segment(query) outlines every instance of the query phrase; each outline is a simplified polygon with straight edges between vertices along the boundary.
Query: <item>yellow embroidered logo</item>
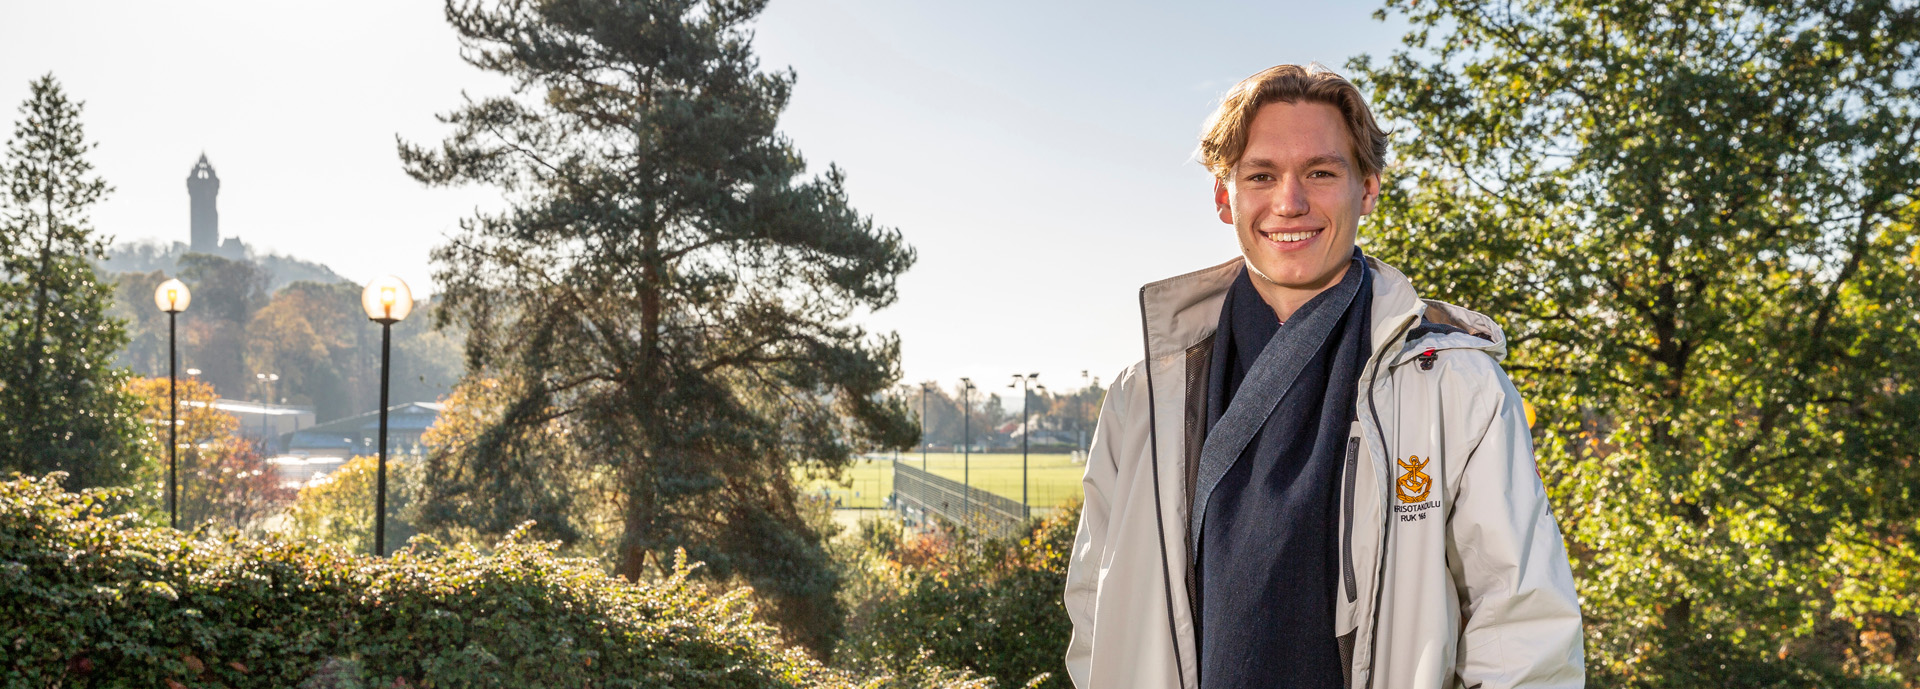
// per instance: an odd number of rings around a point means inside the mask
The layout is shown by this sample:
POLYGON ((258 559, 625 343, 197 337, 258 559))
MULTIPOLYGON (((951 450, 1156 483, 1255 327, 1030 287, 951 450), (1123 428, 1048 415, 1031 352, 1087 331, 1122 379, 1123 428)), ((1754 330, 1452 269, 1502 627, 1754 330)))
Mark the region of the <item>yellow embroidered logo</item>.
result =
POLYGON ((1432 486, 1432 478, 1422 471, 1431 460, 1422 460, 1416 455, 1411 455, 1408 460, 1395 460, 1405 472, 1396 482, 1397 498, 1404 503, 1418 503, 1426 500, 1432 486))

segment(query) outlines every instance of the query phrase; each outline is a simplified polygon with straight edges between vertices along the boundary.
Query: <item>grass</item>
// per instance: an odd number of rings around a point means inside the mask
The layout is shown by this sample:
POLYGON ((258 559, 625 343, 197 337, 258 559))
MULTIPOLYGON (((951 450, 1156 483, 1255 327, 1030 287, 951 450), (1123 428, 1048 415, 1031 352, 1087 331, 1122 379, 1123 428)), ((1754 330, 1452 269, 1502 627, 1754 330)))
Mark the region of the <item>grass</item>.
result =
MULTIPOLYGON (((958 453, 928 453, 926 463, 929 472, 959 481, 965 473, 968 484, 1017 501, 1021 499, 1021 454, 972 454, 969 462, 958 453)), ((846 474, 852 485, 845 485, 826 480, 807 481, 804 490, 810 494, 820 494, 823 490, 837 500, 837 506, 844 508, 879 508, 892 490, 893 460, 889 457, 883 460, 856 459, 846 474)), ((1028 456, 1028 491, 1030 504, 1038 508, 1047 508, 1081 496, 1084 465, 1074 463, 1068 454, 1035 454, 1028 456)), ((921 455, 902 453, 900 461, 916 468, 921 466, 921 455)))

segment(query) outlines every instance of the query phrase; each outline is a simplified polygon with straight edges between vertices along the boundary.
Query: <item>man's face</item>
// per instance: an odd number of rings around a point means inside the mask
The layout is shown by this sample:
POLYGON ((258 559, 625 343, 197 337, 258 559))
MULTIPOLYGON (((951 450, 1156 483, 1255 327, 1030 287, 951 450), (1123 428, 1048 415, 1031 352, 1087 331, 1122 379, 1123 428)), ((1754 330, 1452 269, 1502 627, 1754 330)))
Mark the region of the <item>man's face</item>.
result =
POLYGON ((1245 151, 1224 182, 1216 180, 1215 199, 1221 221, 1234 225, 1241 249, 1255 277, 1255 286, 1285 319, 1299 305, 1342 278, 1352 255, 1359 217, 1371 213, 1379 193, 1379 175, 1361 176, 1340 111, 1332 105, 1308 102, 1292 104, 1275 101, 1259 108, 1249 129, 1245 151))

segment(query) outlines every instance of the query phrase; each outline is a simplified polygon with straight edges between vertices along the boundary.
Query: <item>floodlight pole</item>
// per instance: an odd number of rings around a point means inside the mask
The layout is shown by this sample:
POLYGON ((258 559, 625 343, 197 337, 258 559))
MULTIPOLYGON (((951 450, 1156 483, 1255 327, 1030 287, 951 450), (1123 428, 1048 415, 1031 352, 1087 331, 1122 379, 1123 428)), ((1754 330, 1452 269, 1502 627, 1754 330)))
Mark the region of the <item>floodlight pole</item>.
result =
MULTIPOLYGON (((1015 374, 1012 379, 1020 385, 1023 393, 1022 414, 1022 503, 1024 516, 1030 516, 1031 511, 1028 490, 1028 466, 1030 431, 1029 422, 1030 387, 1039 374, 1035 373, 1028 375, 1015 374)), ((1014 387, 1014 383, 1010 383, 1008 387, 1014 387)))
POLYGON ((922 401, 923 401, 921 418, 922 424, 922 434, 921 443, 923 466, 922 465, 923 472, 928 469, 927 458, 928 433, 927 431, 928 421, 927 410, 928 394, 931 388, 927 385, 923 383, 922 388, 922 401))
POLYGON ((963 402, 960 410, 963 417, 963 525, 970 525, 972 521, 970 474, 970 393, 975 387, 969 378, 962 377, 962 383, 963 402))

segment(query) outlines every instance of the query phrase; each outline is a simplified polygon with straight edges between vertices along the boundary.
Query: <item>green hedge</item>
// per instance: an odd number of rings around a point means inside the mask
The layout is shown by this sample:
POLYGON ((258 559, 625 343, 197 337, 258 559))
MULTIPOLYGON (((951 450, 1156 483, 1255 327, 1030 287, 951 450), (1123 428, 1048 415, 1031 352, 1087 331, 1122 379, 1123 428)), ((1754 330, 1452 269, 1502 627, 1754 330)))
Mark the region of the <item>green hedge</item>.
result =
POLYGON ((1072 630, 1061 596, 1081 509, 1077 499, 1046 518, 1031 520, 1017 536, 995 539, 966 534, 947 528, 927 534, 906 535, 894 521, 865 521, 839 554, 848 584, 846 607, 853 612, 849 635, 842 646, 843 662, 853 667, 905 671, 911 662, 930 662, 974 672, 997 680, 1000 687, 1071 687, 1064 669, 1064 655, 1072 630))
MULTIPOLYGON (((853 683, 774 641, 774 630, 753 620, 745 589, 719 593, 688 583, 685 562, 663 581, 637 586, 605 575, 594 561, 556 557, 553 545, 511 537, 489 551, 419 542, 383 561, 308 539, 215 537, 152 527, 120 509, 124 489, 64 493, 57 474, 0 481, 0 681, 7 687, 576 687, 767 687, 842 686, 853 683)), ((870 687, 925 684, 886 676, 863 683, 870 687)), ((925 679, 954 680, 950 672, 925 679)))

